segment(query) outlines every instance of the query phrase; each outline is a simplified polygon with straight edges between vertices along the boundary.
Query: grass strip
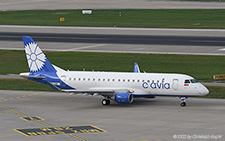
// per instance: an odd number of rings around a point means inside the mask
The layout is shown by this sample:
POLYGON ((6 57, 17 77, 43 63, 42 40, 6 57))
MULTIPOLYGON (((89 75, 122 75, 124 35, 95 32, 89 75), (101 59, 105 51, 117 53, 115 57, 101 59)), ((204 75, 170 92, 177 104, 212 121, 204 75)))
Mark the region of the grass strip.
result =
POLYGON ((206 87, 209 89, 210 93, 207 95, 202 97, 207 98, 225 98, 225 87, 211 86, 206 87))
MULTIPOLYGON (((44 52, 51 63, 62 68, 66 70, 82 71, 83 70, 90 71, 94 70, 99 71, 129 72, 133 71, 134 62, 137 62, 142 72, 145 71, 151 73, 177 73, 186 74, 190 75, 199 80, 207 82, 209 81, 213 81, 213 74, 224 74, 224 68, 225 56, 206 56, 184 55, 170 55, 166 54, 162 55, 156 54, 136 54, 102 53, 94 53, 72 52, 44 52)), ((4 75, 7 74, 18 74, 22 72, 28 72, 29 70, 26 59, 24 51, 18 51, 0 50, 0 74, 4 75)))
POLYGON ((50 86, 39 83, 29 80, 23 79, 25 80, 21 79, 23 80, 17 79, 0 79, 0 89, 7 90, 24 90, 41 91, 53 91, 50 86))
POLYGON ((48 26, 76 26, 99 27, 127 27, 150 28, 208 28, 225 29, 225 9, 122 9, 100 10, 93 10, 93 15, 83 15, 81 10, 36 10, 16 11, 12 11, 0 12, 0 25, 25 25, 48 26), (60 22, 60 18, 65 17, 65 22, 60 22))

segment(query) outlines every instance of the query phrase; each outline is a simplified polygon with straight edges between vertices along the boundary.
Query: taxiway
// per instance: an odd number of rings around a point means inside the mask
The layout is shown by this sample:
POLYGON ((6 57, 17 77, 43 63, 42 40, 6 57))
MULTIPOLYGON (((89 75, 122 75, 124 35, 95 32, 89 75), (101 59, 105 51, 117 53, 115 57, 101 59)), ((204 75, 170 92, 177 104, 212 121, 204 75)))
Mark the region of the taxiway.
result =
MULTIPOLYGON (((224 126, 225 122, 224 118, 225 114, 225 105, 224 100, 220 99, 191 98, 187 100, 187 107, 179 107, 179 98, 162 97, 158 97, 155 99, 135 99, 134 103, 129 105, 125 104, 119 104, 115 102, 108 106, 101 105, 102 97, 94 97, 79 95, 75 95, 71 96, 67 93, 52 92, 26 91, 0 90, 0 120, 1 124, 0 131, 1 140, 5 140, 9 141, 16 140, 71 140, 112 141, 156 141, 179 140, 184 140, 177 137, 193 137, 187 140, 204 140, 206 139, 196 138, 202 136, 218 137, 217 140, 224 140, 225 134, 224 132, 225 128, 224 126), (92 133, 88 132, 84 133, 46 135, 26 136, 14 130, 15 129, 27 129, 40 128, 43 130, 49 130, 57 127, 63 127, 80 126, 85 125, 92 125, 106 131, 92 133), (32 120, 26 121, 22 117, 36 117, 44 119, 40 121, 32 120)), ((217 139, 211 138, 209 140, 215 140, 217 139)), ((54 130, 60 130, 60 128, 54 130)))

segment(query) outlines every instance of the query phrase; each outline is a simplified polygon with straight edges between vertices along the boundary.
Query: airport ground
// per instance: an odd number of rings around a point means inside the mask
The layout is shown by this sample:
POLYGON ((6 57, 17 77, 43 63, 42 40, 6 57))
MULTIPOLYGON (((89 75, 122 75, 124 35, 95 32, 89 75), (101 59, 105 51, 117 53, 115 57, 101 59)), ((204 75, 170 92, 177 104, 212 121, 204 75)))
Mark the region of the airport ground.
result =
POLYGON ((62 27, 40 26, 12 26, 0 25, 0 41, 1 45, 0 49, 19 50, 23 50, 23 43, 21 37, 25 35, 33 37, 35 40, 43 50, 56 51, 65 51, 88 52, 100 52, 119 53, 123 53, 166 54, 178 54, 201 55, 224 55, 225 51, 224 47, 225 43, 224 39, 225 37, 225 30, 221 29, 173 29, 151 28, 115 28, 93 27, 62 27))
MULTIPOLYGON (((73 95, 71 96, 67 93, 31 91, 22 91, 0 90, 0 115, 1 124, 0 131, 1 140, 13 141, 14 140, 72 140, 109 141, 157 141, 180 140, 196 140, 200 141, 211 140, 224 140, 224 123, 225 125, 224 116, 225 105, 224 100, 222 100, 195 98, 188 98, 186 107, 179 107, 179 98, 162 97, 158 97, 155 99, 135 99, 134 103, 129 105, 112 102, 112 104, 108 106, 102 106, 101 101, 103 97, 94 97, 79 95, 73 95), (68 128, 72 126, 82 126, 85 125, 91 125, 99 128, 105 132, 98 131, 93 133, 89 132, 73 134, 64 134, 66 127, 68 128), (42 135, 33 129, 38 128, 47 132, 46 130, 52 130, 55 127, 64 127, 60 135, 42 135), (15 129, 29 129, 22 131, 23 134, 14 130, 15 129), (25 136, 24 134, 29 132, 32 136, 25 136), (36 116, 39 120, 35 119, 36 116), (24 120, 25 118, 29 120, 24 120), (33 117, 32 119, 28 117, 33 117)), ((60 129, 58 128, 54 132, 60 131, 60 129)))
POLYGON ((115 1, 107 0, 94 0, 96 1, 90 0, 68 0, 64 1, 58 0, 50 0, 46 1, 40 0, 28 0, 30 1, 24 0, 2 0, 0 4, 0 10, 26 10, 43 9, 47 9, 51 10, 58 9, 224 9, 225 5, 225 3, 216 0, 208 2, 206 0, 205 2, 199 1, 194 1, 166 0, 137 0, 139 1, 133 0, 113 0, 115 1))
MULTIPOLYGON (((71 96, 67 93, 32 91, 24 91, 0 90, 0 124, 1 122, 0 131, 1 140, 76 140, 103 141, 107 140, 112 141, 157 141, 180 140, 224 140, 224 115, 225 105, 223 99, 188 98, 187 103, 187 107, 179 107, 179 98, 161 97, 154 99, 135 99, 134 103, 130 105, 119 104, 114 102, 108 106, 101 106, 102 97, 86 97, 82 95, 75 95, 71 96), (83 125, 92 126, 94 130, 83 129, 83 125), (72 130, 73 126, 80 127, 76 130, 72 130), (70 132, 67 134, 63 133, 70 132)), ((40 35, 50 35, 45 33, 61 34, 62 37, 64 32, 70 34, 83 34, 102 35, 103 38, 105 34, 110 35, 134 35, 133 39, 138 35, 159 36, 184 36, 186 41, 184 45, 181 39, 179 45, 174 45, 174 40, 168 39, 163 39, 169 41, 166 45, 160 44, 160 38, 154 38, 159 44, 138 44, 132 45, 128 43, 122 44, 109 42, 103 43, 87 43, 83 42, 79 43, 69 42, 49 42, 50 38, 47 40, 41 40, 41 36, 36 36, 39 44, 44 50, 63 51, 91 51, 103 52, 107 51, 111 52, 148 53, 156 53, 165 54, 165 53, 178 54, 224 55, 224 41, 217 39, 225 37, 224 30, 187 30, 180 29, 176 30, 172 29, 145 29, 89 28, 45 27, 24 27, 0 26, 1 35, 1 49, 20 50, 23 45, 21 39, 18 41, 18 35, 24 34, 34 36, 36 32, 40 35), (211 46, 204 45, 208 42, 212 43, 211 46), (5 32, 10 37, 4 37, 5 32), (199 39, 196 44, 195 38, 199 39), (14 37, 14 41, 9 39, 14 37)), ((137 2, 133 0, 128 2, 127 0, 113 1, 104 1, 100 0, 92 1, 85 0, 77 1, 62 1, 56 0, 45 3, 42 1, 4 0, 0 5, 0 10, 51 9, 89 9, 96 8, 113 9, 117 8, 122 9, 138 8, 149 9, 164 9, 183 8, 204 9, 224 9, 224 3, 212 2, 192 2, 150 1, 141 0, 137 2)))
MULTIPOLYGON (((135 99, 134 103, 130 105, 119 104, 114 102, 108 106, 101 106, 102 97, 87 97, 80 95, 70 96, 68 93, 23 91, 1 90, 0 92, 1 108, 0 106, 1 136, 3 140, 88 140, 133 141, 155 141, 178 140, 183 140, 183 138, 188 138, 188 140, 206 140, 202 138, 210 138, 210 140, 223 140, 224 132, 224 99, 189 98, 187 102, 187 107, 183 108, 179 106, 179 98, 159 97, 155 99, 135 99), (83 125, 96 127, 95 130, 82 129, 83 125), (71 130, 75 126, 80 128, 76 130, 71 130), (66 128, 71 129, 69 132, 66 128), (48 134, 56 134, 54 135, 46 135, 48 134)), ((1 49, 17 50, 21 50, 23 45, 21 38, 21 32, 26 35, 34 36, 38 40, 39 46, 45 50, 62 51, 76 51, 111 52, 128 52, 133 53, 138 52, 136 49, 142 50, 138 53, 156 53, 163 54, 168 53, 181 54, 224 55, 223 46, 223 41, 215 42, 219 39, 224 37, 224 30, 159 29, 148 29, 100 28, 42 27, 6 26, 1 26, 1 44, 1 49), (111 35, 112 39, 117 39, 116 35, 127 37, 133 34, 134 38, 142 35, 153 36, 158 36, 154 41, 160 45, 155 45, 147 42, 148 38, 144 38, 147 44, 136 43, 134 46, 125 39, 123 44, 119 44, 117 40, 106 40, 105 35, 111 35), (74 35, 73 33, 85 35, 90 34, 94 36, 83 36, 82 42, 76 44, 73 40, 77 38, 71 37, 71 41, 67 42, 59 39, 68 34, 74 35), (180 41, 179 45, 174 45, 175 41, 165 42, 160 41, 162 36, 174 36, 178 37, 185 35, 185 42, 180 41), (103 37, 106 43, 94 42, 84 43, 87 38, 96 40, 95 34, 103 37), (200 45, 197 45, 188 39, 192 40, 201 36, 200 45), (212 46, 207 46, 208 38, 211 39, 212 46), (56 35, 60 35, 58 41, 56 35), (166 45, 168 50, 164 52, 166 45), (40 37, 44 34, 45 38, 40 37), (47 38, 48 34, 51 38, 47 38), (6 37, 3 36, 7 33, 6 37)))

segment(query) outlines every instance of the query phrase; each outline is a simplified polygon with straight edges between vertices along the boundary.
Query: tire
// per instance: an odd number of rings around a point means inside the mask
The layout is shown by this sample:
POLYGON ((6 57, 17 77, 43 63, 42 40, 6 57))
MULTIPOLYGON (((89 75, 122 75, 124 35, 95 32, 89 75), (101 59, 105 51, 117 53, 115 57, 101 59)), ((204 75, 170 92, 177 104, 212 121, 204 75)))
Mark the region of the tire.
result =
POLYGON ((186 106, 186 102, 181 102, 180 105, 181 107, 185 107, 186 106))
POLYGON ((103 106, 108 105, 110 104, 110 100, 104 99, 102 101, 102 105, 105 105, 103 106))

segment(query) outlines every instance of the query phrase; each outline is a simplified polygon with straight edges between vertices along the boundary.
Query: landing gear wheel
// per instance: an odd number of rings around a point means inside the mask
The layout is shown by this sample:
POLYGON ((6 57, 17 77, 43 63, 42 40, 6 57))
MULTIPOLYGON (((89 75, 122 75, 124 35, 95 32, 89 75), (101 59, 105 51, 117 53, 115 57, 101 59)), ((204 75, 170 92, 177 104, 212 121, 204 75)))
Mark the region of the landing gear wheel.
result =
POLYGON ((181 102, 180 105, 181 107, 185 107, 186 106, 186 102, 181 102))
POLYGON ((110 100, 104 99, 102 101, 102 105, 105 105, 103 106, 108 105, 110 104, 110 100))

